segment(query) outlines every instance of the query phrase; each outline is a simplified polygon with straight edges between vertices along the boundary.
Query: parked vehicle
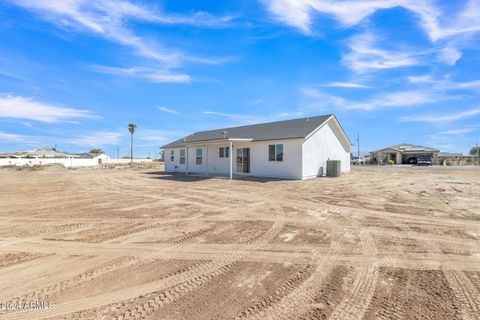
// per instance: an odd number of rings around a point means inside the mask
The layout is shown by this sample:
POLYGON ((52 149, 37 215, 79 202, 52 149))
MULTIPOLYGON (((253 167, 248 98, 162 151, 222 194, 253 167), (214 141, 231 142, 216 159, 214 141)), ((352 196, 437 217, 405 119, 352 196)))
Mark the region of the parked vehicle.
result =
POLYGON ((413 164, 411 165, 417 164, 417 157, 411 157, 407 159, 407 164, 413 164))
POLYGON ((364 165, 364 161, 363 158, 356 157, 352 157, 351 160, 351 165, 364 165))
POLYGON ((431 156, 429 155, 418 155, 416 159, 416 165, 426 165, 430 166, 433 165, 433 160, 431 156))

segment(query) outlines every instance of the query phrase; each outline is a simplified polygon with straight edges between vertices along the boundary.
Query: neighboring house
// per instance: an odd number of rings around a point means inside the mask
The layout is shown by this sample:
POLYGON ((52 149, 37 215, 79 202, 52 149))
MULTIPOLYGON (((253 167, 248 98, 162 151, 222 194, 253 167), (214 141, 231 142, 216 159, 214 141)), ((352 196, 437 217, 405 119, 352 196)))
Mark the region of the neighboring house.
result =
POLYGON ((68 167, 96 166, 100 164, 104 163, 111 158, 102 153, 98 154, 88 153, 77 154, 69 153, 59 152, 51 148, 44 148, 31 151, 25 151, 0 154, 0 166, 29 166, 42 165, 59 164, 68 167))
POLYGON ((372 152, 370 157, 374 163, 385 163, 391 160, 396 164, 408 164, 410 159, 415 158, 420 155, 430 155, 433 160, 433 164, 438 164, 438 158, 439 150, 432 148, 409 144, 405 144, 396 145, 372 152))
POLYGON ((100 153, 87 153, 75 154, 79 157, 83 159, 95 159, 98 164, 106 163, 105 162, 105 160, 109 160, 110 158, 109 156, 102 152, 100 153))
POLYGON ((351 143, 334 115, 320 116, 275 122, 198 132, 163 146, 165 159, 165 172, 180 172, 210 175, 236 175, 240 176, 247 175, 262 177, 294 179, 303 179, 326 175, 326 160, 341 160, 341 172, 350 172, 350 151, 351 143))

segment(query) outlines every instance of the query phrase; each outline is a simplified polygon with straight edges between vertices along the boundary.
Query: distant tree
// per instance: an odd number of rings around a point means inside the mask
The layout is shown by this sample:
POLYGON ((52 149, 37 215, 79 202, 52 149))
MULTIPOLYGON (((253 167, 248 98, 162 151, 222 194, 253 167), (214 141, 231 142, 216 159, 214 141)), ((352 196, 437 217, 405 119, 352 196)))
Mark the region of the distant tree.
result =
POLYGON ((131 154, 130 152, 131 165, 133 162, 133 136, 137 128, 137 125, 132 123, 131 122, 128 126, 129 131, 131 135, 131 154))
POLYGON ((104 151, 102 149, 98 148, 94 149, 92 149, 88 152, 90 153, 94 153, 99 154, 104 153, 104 151))
POLYGON ((480 151, 480 146, 474 146, 476 147, 472 147, 469 152, 470 155, 478 155, 480 151))

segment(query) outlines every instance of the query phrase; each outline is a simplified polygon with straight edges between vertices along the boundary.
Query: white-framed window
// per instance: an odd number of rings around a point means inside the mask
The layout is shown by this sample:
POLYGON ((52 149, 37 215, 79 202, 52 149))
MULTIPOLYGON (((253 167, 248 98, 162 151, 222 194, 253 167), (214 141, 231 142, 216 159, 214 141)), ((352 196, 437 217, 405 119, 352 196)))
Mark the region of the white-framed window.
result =
POLYGON ((171 150, 170 155, 170 161, 173 162, 174 162, 174 150, 171 150))
POLYGON ((284 145, 282 144, 272 144, 270 145, 269 146, 269 151, 268 149, 269 155, 269 161, 283 162, 284 152, 284 145))
POLYGON ((228 158, 229 156, 229 147, 220 147, 219 150, 219 157, 222 158, 228 158))
POLYGON ((185 149, 181 149, 180 152, 179 163, 182 165, 184 165, 186 161, 185 154, 186 154, 185 149))
POLYGON ((197 150, 196 148, 196 165, 202 165, 203 161, 203 150, 202 148, 198 148, 197 150))

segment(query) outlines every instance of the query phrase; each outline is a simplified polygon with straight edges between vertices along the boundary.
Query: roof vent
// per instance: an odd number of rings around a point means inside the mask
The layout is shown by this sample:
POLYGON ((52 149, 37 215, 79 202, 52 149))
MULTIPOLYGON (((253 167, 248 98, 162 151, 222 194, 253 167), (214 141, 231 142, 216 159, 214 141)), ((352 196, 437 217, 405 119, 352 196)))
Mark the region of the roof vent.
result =
POLYGON ((227 131, 225 131, 227 130, 223 131, 223 138, 226 138, 227 134, 227 131))
POLYGON ((307 123, 310 119, 308 116, 306 119, 307 123))

